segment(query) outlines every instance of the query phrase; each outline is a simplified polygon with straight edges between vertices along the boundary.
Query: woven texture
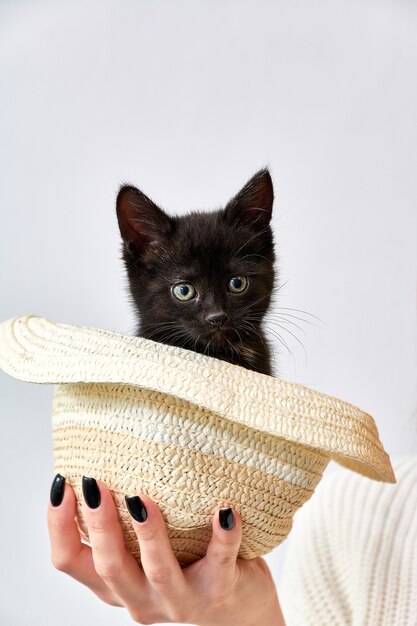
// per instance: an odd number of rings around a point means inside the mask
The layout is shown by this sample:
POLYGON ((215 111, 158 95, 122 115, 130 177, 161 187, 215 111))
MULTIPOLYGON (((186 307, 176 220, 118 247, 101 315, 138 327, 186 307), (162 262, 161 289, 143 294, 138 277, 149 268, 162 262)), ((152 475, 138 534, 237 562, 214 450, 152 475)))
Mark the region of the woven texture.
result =
MULTIPOLYGON (((211 533, 212 514, 221 506, 233 505, 242 515, 244 535, 240 555, 244 559, 264 554, 280 543, 290 531, 294 513, 312 494, 330 458, 369 477, 388 482, 395 480, 389 459, 380 442, 373 418, 352 405, 307 388, 178 348, 102 330, 57 324, 36 316, 26 316, 0 324, 0 367, 17 378, 30 382, 58 384, 53 406, 53 442, 56 468, 74 487, 81 503, 81 477, 87 475, 103 480, 112 489, 129 550, 139 559, 138 546, 124 502, 124 496, 146 493, 158 503, 166 521, 173 548, 181 564, 187 564, 204 555, 211 533)), ((79 527, 86 537, 87 532, 79 509, 79 527)))

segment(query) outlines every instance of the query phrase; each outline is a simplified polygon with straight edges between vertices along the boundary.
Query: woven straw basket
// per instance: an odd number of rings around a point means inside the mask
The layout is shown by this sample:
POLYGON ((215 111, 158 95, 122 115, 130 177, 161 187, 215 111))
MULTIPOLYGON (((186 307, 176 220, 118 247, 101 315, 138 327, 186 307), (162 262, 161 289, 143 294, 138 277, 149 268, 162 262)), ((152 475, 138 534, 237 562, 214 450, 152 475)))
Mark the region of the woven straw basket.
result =
MULTIPOLYGON (((211 517, 219 507, 233 505, 242 515, 244 535, 239 556, 249 558, 267 553, 284 540, 291 528, 293 515, 311 496, 330 459, 373 479, 389 482, 396 482, 389 458, 381 445, 373 418, 352 405, 307 388, 191 352, 142 339, 102 330, 53 323, 41 317, 29 316, 13 319, 0 325, 0 366, 12 376, 28 382, 57 384, 53 408, 53 445, 56 468, 74 488, 80 504, 82 475, 103 480, 112 490, 128 548, 139 560, 138 545, 124 501, 124 495, 148 494, 161 507, 175 554, 182 565, 188 564, 204 555, 211 535, 211 517)), ((79 506, 78 523, 83 537, 89 539, 79 506)))

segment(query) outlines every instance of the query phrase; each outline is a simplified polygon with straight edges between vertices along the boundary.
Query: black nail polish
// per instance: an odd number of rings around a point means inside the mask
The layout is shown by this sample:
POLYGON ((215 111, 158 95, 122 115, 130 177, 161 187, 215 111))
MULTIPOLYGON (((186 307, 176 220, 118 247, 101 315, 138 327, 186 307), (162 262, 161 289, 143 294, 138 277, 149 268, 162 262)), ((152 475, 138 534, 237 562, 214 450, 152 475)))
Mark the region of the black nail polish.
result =
POLYGON ((146 508, 143 502, 139 496, 135 496, 131 497, 125 496, 126 505, 132 517, 137 521, 141 523, 145 521, 148 516, 146 508))
POLYGON ((52 506, 57 507, 61 504, 63 499, 65 488, 65 478, 58 473, 53 480, 50 492, 50 499, 52 506))
POLYGON ((82 480, 82 487, 84 499, 89 508, 94 509, 98 508, 101 502, 100 493, 96 480, 93 478, 84 476, 82 480))
POLYGON ((230 530, 234 527, 235 523, 234 520, 234 516, 231 508, 228 508, 224 509, 220 509, 219 512, 219 519, 221 527, 226 530, 230 530))

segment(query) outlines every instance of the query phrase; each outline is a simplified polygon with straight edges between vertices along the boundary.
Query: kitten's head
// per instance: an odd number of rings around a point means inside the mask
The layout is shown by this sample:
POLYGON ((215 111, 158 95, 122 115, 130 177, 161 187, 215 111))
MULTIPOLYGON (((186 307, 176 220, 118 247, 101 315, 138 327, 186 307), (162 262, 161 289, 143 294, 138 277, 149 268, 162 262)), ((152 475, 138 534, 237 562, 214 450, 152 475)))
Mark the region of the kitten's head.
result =
POLYGON ((268 171, 262 170, 256 174, 228 204, 224 209, 208 213, 195 212, 179 217, 170 217, 139 190, 131 186, 122 186, 117 197, 117 213, 121 234, 124 242, 123 255, 127 270, 131 295, 140 317, 139 334, 148 338, 212 355, 232 362, 243 363, 243 353, 264 341, 260 329, 260 322, 269 305, 274 279, 273 263, 274 259, 272 232, 270 227, 273 199, 272 181, 268 171))

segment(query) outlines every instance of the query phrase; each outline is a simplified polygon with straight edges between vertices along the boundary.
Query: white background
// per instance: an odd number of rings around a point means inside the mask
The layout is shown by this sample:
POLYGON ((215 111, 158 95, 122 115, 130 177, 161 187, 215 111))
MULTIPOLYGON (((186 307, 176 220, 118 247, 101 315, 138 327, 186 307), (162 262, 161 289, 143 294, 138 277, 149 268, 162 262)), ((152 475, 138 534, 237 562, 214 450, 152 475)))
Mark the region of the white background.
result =
MULTIPOLYGON (((114 207, 115 194, 121 181, 133 182, 171 212, 214 208, 225 203, 257 169, 268 163, 277 189, 274 217, 281 285, 277 305, 308 311, 323 320, 315 325, 301 323, 306 335, 295 329, 308 355, 286 331, 280 331, 292 350, 294 360, 276 343, 281 376, 347 399, 374 414, 387 452, 395 456, 417 449, 416 321, 417 246, 417 5, 415 1, 318 2, 109 0, 73 2, 3 1, 0 5, 1 150, 0 223, 0 319, 35 312, 56 321, 95 326, 131 333, 135 325, 127 300, 114 207)), ((44 512, 53 475, 49 418, 52 389, 24 384, 1 374, 1 488, 2 502, 0 622, 6 626, 131 624, 128 614, 100 603, 88 590, 51 568, 44 512)), ((278 581, 282 547, 267 558, 278 581)))

